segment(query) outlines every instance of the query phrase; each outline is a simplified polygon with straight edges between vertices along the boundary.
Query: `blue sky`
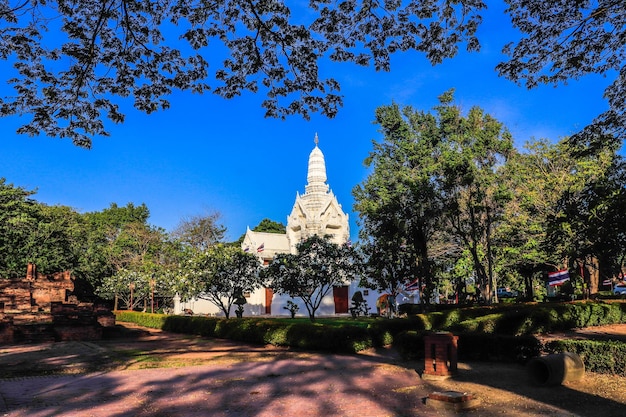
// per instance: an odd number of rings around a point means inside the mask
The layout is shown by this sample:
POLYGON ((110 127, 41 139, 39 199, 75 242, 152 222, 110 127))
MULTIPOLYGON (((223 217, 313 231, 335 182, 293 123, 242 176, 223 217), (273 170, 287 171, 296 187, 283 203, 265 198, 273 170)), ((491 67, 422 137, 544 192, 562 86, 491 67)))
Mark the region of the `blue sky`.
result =
MULTIPOLYGON (((464 54, 433 67, 418 53, 405 53, 394 56, 391 73, 376 73, 373 69, 344 64, 321 68, 341 82, 344 105, 335 119, 314 115, 309 122, 296 116, 284 121, 264 118, 260 104, 264 96, 249 94, 228 101, 212 95, 174 94, 169 110, 148 115, 128 109, 125 124, 109 126, 111 137, 95 139, 91 150, 76 148, 70 141, 41 136, 33 138, 15 134, 20 121, 16 118, 0 118, 0 175, 10 183, 38 191, 34 198, 43 203, 69 205, 82 212, 102 210, 114 202, 120 205, 145 203, 151 211, 150 223, 171 231, 182 217, 218 211, 228 231, 228 238, 233 240, 265 218, 285 223, 294 203, 296 192, 304 193, 308 158, 316 132, 326 159, 328 183, 351 220, 351 233, 354 241, 358 231, 351 190, 368 176, 363 161, 371 149, 371 141, 382 139, 373 122, 376 107, 394 102, 429 111, 437 102, 437 96, 454 87, 456 102, 466 110, 477 105, 504 123, 512 133, 518 146, 532 138, 558 139, 576 132, 609 106, 601 95, 610 80, 599 77, 585 77, 556 88, 545 86, 530 91, 498 76, 493 68, 504 58, 500 51, 516 35, 501 8, 491 8, 479 32, 482 48, 480 53, 464 54)), ((0 68, 8 70, 4 61, 0 68)))

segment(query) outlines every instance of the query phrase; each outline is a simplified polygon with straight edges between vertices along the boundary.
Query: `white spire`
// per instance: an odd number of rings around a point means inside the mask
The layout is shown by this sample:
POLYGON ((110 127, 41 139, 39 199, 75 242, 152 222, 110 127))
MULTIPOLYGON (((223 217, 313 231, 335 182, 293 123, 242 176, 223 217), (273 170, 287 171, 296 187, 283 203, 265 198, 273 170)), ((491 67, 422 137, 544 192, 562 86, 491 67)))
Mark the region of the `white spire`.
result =
POLYGON ((329 187, 326 183, 327 179, 324 156, 318 146, 319 140, 316 132, 314 141, 315 143, 315 147, 311 152, 309 156, 307 180, 308 184, 305 188, 305 194, 327 193, 329 187))
POLYGON ((307 178, 307 183, 304 194, 296 196, 296 201, 287 222, 287 233, 292 252, 295 253, 297 243, 313 235, 326 236, 324 235, 333 235, 332 241, 339 244, 345 243, 349 237, 349 230, 348 217, 342 210, 335 195, 331 192, 328 184, 326 184, 327 179, 324 155, 319 148, 319 139, 316 132, 314 139, 315 145, 309 156, 307 178))

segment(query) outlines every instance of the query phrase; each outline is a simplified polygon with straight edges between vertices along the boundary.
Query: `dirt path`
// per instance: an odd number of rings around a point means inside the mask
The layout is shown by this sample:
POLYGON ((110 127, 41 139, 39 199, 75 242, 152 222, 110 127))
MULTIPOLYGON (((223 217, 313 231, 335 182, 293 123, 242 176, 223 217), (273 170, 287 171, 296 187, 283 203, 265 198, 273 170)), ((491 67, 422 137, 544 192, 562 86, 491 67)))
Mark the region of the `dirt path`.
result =
POLYGON ((303 352, 178 335, 159 331, 127 327, 115 340, 0 347, 0 415, 8 417, 98 416, 216 416, 268 417, 367 416, 442 416, 454 414, 430 407, 421 400, 434 391, 451 390, 473 394, 481 400, 478 409, 467 414, 473 416, 573 416, 614 417, 626 415, 626 379, 587 373, 583 380, 552 388, 535 387, 528 384, 524 368, 516 364, 462 363, 457 377, 443 381, 421 380, 419 373, 424 363, 402 362, 389 350, 370 351, 357 355, 335 355, 303 352), (29 373, 48 372, 49 376, 25 376, 29 373))

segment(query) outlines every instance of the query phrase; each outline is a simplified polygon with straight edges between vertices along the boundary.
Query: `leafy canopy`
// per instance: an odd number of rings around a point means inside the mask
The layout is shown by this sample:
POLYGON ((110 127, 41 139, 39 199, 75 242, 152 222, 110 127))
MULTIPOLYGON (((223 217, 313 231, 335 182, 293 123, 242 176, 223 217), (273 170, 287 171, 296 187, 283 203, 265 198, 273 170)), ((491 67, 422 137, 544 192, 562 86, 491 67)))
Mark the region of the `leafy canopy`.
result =
POLYGON ((393 290, 400 284, 418 279, 420 284, 426 287, 426 303, 430 299, 429 294, 437 285, 435 272, 436 262, 444 269, 450 269, 452 265, 440 265, 459 255, 460 250, 467 250, 472 256, 474 271, 482 285, 489 286, 492 282, 492 258, 489 247, 492 243, 492 230, 502 208, 501 192, 496 181, 498 167, 504 163, 512 145, 512 139, 502 124, 475 106, 465 115, 453 101, 453 91, 449 90, 440 97, 440 103, 431 114, 406 107, 402 110, 395 104, 379 107, 376 112, 376 120, 384 139, 373 145, 373 149, 366 161, 366 166, 373 168, 367 179, 353 190, 362 228, 360 234, 366 245, 368 271, 376 288, 393 290))
POLYGON ((624 64, 626 53, 624 38, 626 30, 626 3, 620 0, 545 1, 521 0, 506 0, 513 25, 524 34, 518 42, 508 43, 503 51, 511 57, 509 61, 498 64, 497 69, 501 75, 514 81, 526 84, 529 89, 541 84, 556 85, 590 74, 598 74, 613 80, 603 93, 609 104, 609 109, 597 117, 594 122, 572 137, 575 142, 592 144, 594 148, 601 147, 604 142, 614 142, 626 139, 626 71, 624 64))
MULTIPOLYGON (((104 118, 119 124, 125 120, 120 107, 121 99, 131 99, 136 109, 149 113, 170 107, 168 96, 178 89, 199 93, 210 91, 227 99, 249 92, 266 94, 262 103, 266 116, 282 118, 296 113, 306 118, 314 111, 333 118, 342 102, 338 80, 321 74, 320 62, 348 62, 389 72, 391 54, 411 50, 422 52, 433 65, 455 56, 460 46, 472 52, 480 49, 476 32, 488 3, 481 0, 392 0, 383 2, 310 0, 307 6, 271 0, 232 3, 223 1, 164 0, 157 2, 121 0, 40 1, 30 0, 0 0, 0 58, 6 61, 3 71, 15 94, 0 99, 0 116, 28 115, 32 118, 17 131, 24 134, 69 138, 78 146, 90 147, 94 136, 107 135, 104 118)), ((626 6, 622 0, 536 2, 531 0, 506 0, 512 23, 523 35, 504 47, 510 59, 496 67, 501 75, 532 88, 540 84, 558 84, 590 74, 599 74, 615 80, 605 91, 610 107, 577 137, 595 143, 624 138, 626 122, 625 92, 626 82, 624 36, 626 21, 626 6)))
POLYGON ((107 134, 103 118, 119 123, 125 121, 118 98, 131 98, 136 109, 149 113, 169 107, 168 96, 176 89, 199 93, 210 91, 226 99, 247 92, 265 91, 263 106, 267 116, 283 118, 298 113, 307 119, 312 111, 333 117, 341 104, 340 87, 335 79, 320 74, 319 63, 322 59, 366 65, 373 64, 377 70, 389 70, 391 53, 412 50, 423 51, 434 64, 455 55, 460 42, 466 42, 467 50, 478 50, 478 42, 474 35, 480 19, 477 12, 486 6, 481 0, 461 0, 455 3, 443 0, 388 1, 383 3, 348 1, 334 3, 323 0, 311 0, 306 8, 274 0, 246 2, 167 0, 157 2, 122 0, 39 1, 0 0, 0 57, 14 67, 7 79, 16 93, 0 101, 0 115, 30 115, 31 119, 17 131, 29 135, 44 134, 55 137, 70 138, 76 145, 90 147, 93 136, 107 134))

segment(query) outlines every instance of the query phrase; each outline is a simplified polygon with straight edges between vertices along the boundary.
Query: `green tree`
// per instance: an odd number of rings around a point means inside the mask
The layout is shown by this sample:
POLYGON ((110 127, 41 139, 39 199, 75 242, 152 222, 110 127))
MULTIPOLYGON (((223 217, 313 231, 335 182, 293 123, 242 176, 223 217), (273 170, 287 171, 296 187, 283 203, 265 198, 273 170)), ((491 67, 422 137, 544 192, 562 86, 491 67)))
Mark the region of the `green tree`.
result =
POLYGON ((254 255, 246 253, 233 246, 221 244, 215 244, 205 251, 188 250, 186 258, 180 265, 177 293, 185 300, 196 297, 207 300, 216 305, 229 319, 231 308, 244 292, 252 292, 261 287, 263 283, 259 273, 261 266, 258 260, 254 255))
MULTIPOLYGON (((286 233, 286 227, 283 223, 274 221, 269 219, 265 218, 256 226, 252 230, 256 232, 277 233, 283 234, 286 233)), ((238 240, 232 243, 239 248, 243 242, 245 238, 245 233, 240 236, 238 240)))
POLYGON ((253 231, 257 232, 276 233, 282 234, 286 233, 286 227, 283 223, 274 221, 269 219, 265 218, 255 227, 254 227, 253 231))
POLYGON ((216 212, 206 215, 197 215, 182 219, 172 233, 173 237, 183 243, 201 251, 207 250, 211 246, 216 244, 224 239, 226 228, 219 222, 220 214, 216 212))
POLYGON ((514 272, 520 275, 527 298, 533 298, 536 278, 542 280, 546 271, 558 269, 566 266, 566 260, 575 257, 571 239, 563 235, 559 237, 548 235, 550 229, 555 230, 559 221, 568 219, 567 215, 560 214, 559 202, 567 195, 576 195, 584 189, 585 185, 604 175, 611 163, 613 151, 606 147, 603 152, 581 155, 577 147, 573 147, 569 139, 565 138, 556 143, 551 143, 545 139, 526 143, 524 152, 513 152, 506 164, 500 172, 503 183, 512 195, 506 205, 503 217, 496 231, 498 261, 498 269, 504 274, 514 272))
POLYGON ((396 105, 377 108, 377 123, 381 125, 384 139, 380 144, 374 143, 374 150, 366 161, 366 166, 373 166, 372 173, 365 182, 354 190, 356 205, 362 224, 362 239, 387 254, 369 257, 369 264, 375 276, 389 280, 392 286, 398 281, 411 280, 416 276, 427 289, 422 301, 427 302, 437 285, 435 270, 435 254, 440 261, 439 266, 444 267, 443 259, 458 256, 466 249, 472 257, 475 275, 488 297, 493 281, 493 229, 500 215, 505 194, 497 182, 497 168, 501 165, 512 148, 510 135, 499 122, 474 106, 465 117, 459 107, 453 104, 453 91, 448 91, 440 97, 441 104, 435 108, 434 114, 416 111, 409 107, 401 111, 396 105), (389 268, 400 266, 399 273, 389 274, 389 268), (383 269, 387 270, 386 276, 380 274, 383 269))
POLYGON ((6 182, 6 178, 0 178, 0 251, 2 255, 0 259, 0 273, 3 278, 24 276, 29 257, 26 245, 35 229, 36 217, 36 202, 30 197, 36 193, 17 186, 6 182))
POLYGON ((126 224, 122 227, 119 234, 108 249, 108 261, 113 269, 112 275, 104 277, 101 284, 96 288, 98 295, 107 299, 114 299, 117 308, 119 297, 124 298, 131 293, 131 283, 134 291, 133 304, 128 306, 132 309, 142 301, 146 312, 155 294, 163 294, 163 290, 170 285, 164 279, 171 277, 167 270, 172 268, 172 263, 167 254, 168 237, 162 229, 136 222, 126 224))
POLYGON ((36 193, 7 183, 4 178, 0 178, 0 251, 2 255, 0 262, 0 277, 21 277, 25 275, 27 264, 31 262, 37 265, 40 272, 49 273, 75 269, 78 263, 80 247, 84 234, 79 214, 71 208, 66 206, 48 206, 38 202, 31 197, 36 193))
POLYGON ((29 261, 35 263, 40 271, 50 273, 76 269, 79 264, 81 252, 81 243, 85 236, 85 228, 79 213, 69 206, 37 204, 38 209, 36 217, 35 229, 27 241, 29 246, 29 261))
POLYGON ((359 276, 360 264, 355 250, 349 244, 339 245, 332 243, 327 239, 314 235, 297 244, 297 254, 278 254, 263 273, 272 289, 278 293, 301 299, 304 303, 311 321, 315 321, 315 314, 320 306, 323 299, 335 286, 342 286, 359 276))
POLYGON ((508 190, 499 183, 497 170, 504 164, 513 147, 511 136, 501 123, 477 107, 471 108, 465 117, 460 108, 452 103, 453 97, 451 90, 440 97, 441 105, 436 108, 439 124, 439 135, 441 142, 439 181, 446 221, 446 227, 450 232, 471 255, 478 285, 486 299, 491 300, 495 284, 493 243, 494 245, 494 230, 501 218, 504 205, 509 197, 508 190))
POLYGON ((620 273, 624 255, 623 240, 625 236, 625 217, 623 213, 623 205, 626 201, 626 175, 623 158, 609 151, 607 156, 611 159, 603 164, 595 158, 595 164, 590 160, 588 164, 594 175, 588 175, 582 187, 566 189, 556 204, 555 215, 551 217, 547 229, 548 243, 559 242, 551 245, 556 254, 569 261, 576 271, 580 271, 587 291, 586 295, 592 296, 598 292, 600 280, 612 278, 620 273))
POLYGON ((128 224, 142 225, 142 227, 148 227, 149 210, 145 204, 137 206, 131 203, 121 207, 113 202, 109 207, 101 211, 86 213, 82 215, 87 235, 82 243, 79 264, 75 271, 76 275, 81 281, 82 291, 85 297, 93 295, 96 289, 101 286, 104 279, 112 277, 125 266, 122 261, 122 255, 124 243, 127 239, 129 233, 124 233, 128 224))
MULTIPOLYGON (((437 168, 436 151, 438 144, 436 120, 432 115, 414 111, 410 106, 401 110, 396 104, 379 107, 376 111, 376 121, 383 136, 383 142, 373 144, 373 150, 365 161, 365 166, 372 169, 367 179, 353 190, 355 201, 354 209, 358 212, 361 226, 360 237, 364 244, 367 271, 366 278, 368 285, 395 295, 397 289, 417 277, 420 283, 426 286, 429 293, 433 290, 434 284, 429 246, 441 218, 442 205, 436 190, 435 176, 437 168)), ((431 297, 421 297, 427 302, 431 297)))

